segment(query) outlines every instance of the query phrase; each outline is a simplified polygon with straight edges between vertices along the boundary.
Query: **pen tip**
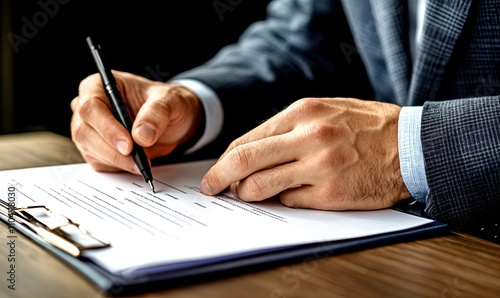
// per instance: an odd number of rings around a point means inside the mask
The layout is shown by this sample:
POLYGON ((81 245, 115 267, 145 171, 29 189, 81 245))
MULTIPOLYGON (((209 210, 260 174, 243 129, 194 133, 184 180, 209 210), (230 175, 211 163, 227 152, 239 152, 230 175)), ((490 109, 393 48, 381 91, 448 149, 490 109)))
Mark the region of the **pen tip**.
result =
POLYGON ((148 183, 150 187, 154 194, 155 193, 156 193, 154 186, 151 180, 149 180, 148 183))

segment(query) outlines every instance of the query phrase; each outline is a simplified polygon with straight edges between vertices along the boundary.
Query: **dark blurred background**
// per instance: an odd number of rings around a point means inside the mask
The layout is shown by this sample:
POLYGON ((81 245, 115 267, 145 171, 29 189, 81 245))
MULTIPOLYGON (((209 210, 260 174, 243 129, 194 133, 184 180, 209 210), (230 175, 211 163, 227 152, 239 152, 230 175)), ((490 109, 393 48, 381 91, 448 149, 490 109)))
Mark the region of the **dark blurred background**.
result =
POLYGON ((265 10, 269 0, 217 0, 147 1, 47 0, 0 0, 2 4, 1 17, 2 25, 0 123, 0 134, 45 130, 70 136, 69 124, 71 118, 70 101, 76 96, 79 82, 88 75, 97 71, 85 40, 89 34, 101 45, 109 65, 114 69, 130 72, 157 80, 167 80, 174 75, 204 62, 214 55, 222 46, 235 42, 243 30, 251 23, 265 17, 265 10))

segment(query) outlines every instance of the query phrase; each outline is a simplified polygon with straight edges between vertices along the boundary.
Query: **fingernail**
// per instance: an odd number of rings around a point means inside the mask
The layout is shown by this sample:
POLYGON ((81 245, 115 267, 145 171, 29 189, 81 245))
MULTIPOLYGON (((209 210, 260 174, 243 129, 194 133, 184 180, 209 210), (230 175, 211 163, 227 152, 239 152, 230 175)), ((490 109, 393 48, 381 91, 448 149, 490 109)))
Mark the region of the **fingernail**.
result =
POLYGON ((202 193, 209 195, 211 195, 210 187, 209 186, 206 179, 203 179, 201 182, 200 186, 202 193))
POLYGON ((151 126, 149 124, 143 123, 144 124, 140 124, 136 129, 136 132, 139 137, 140 137, 145 141, 149 143, 152 143, 154 140, 156 134, 156 130, 151 126))
POLYGON ((116 142, 116 147, 119 152, 124 155, 126 155, 128 152, 128 146, 127 142, 123 140, 120 140, 116 142))

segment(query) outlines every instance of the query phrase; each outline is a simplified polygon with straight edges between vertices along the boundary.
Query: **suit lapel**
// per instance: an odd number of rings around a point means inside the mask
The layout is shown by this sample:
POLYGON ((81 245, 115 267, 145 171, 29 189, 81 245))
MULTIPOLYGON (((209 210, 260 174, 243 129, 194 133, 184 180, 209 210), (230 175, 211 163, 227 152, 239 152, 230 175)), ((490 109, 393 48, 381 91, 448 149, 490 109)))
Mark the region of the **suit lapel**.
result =
POLYGON ((458 38, 466 21, 471 5, 472 0, 428 0, 420 45, 417 55, 412 77, 409 94, 408 104, 417 105, 421 105, 424 101, 437 99, 439 87, 442 81, 445 70, 455 47, 458 38))
POLYGON ((387 68, 394 91, 396 103, 402 105, 406 105, 408 98, 408 92, 409 88, 411 67, 410 62, 410 56, 408 44, 408 37, 407 33, 408 29, 406 0, 370 0, 372 11, 376 24, 381 46, 382 52, 385 58, 387 68))

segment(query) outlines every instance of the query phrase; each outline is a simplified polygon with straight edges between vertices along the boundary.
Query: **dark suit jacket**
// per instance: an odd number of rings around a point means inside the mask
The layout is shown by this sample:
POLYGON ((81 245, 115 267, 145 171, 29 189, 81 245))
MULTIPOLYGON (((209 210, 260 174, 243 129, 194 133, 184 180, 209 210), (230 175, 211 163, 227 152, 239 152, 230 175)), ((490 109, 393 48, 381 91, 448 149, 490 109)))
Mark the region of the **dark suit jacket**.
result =
POLYGON ((429 0, 422 35, 420 51, 413 66, 408 47, 406 0, 276 0, 268 8, 268 19, 250 26, 238 43, 227 47, 206 64, 181 74, 177 78, 190 78, 200 80, 217 91, 225 111, 225 124, 221 136, 233 139, 293 101, 305 96, 347 96, 391 102, 402 106, 423 105, 422 128, 421 134, 429 191, 426 210, 431 217, 447 222, 458 228, 476 228, 497 222, 500 214, 500 4, 494 0, 429 0))

